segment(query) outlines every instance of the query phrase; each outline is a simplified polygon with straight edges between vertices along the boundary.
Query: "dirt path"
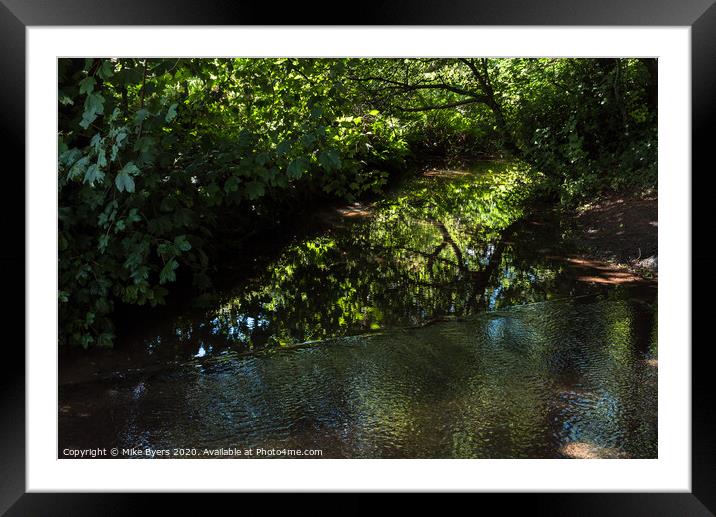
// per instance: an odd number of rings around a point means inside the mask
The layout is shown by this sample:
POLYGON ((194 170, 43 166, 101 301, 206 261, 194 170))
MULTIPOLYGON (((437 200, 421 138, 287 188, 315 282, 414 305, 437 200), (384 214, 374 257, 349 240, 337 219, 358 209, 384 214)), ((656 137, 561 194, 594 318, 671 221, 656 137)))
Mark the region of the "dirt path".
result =
POLYGON ((574 242, 581 251, 581 259, 615 267, 626 275, 633 274, 652 279, 657 278, 658 264, 658 199, 656 194, 648 195, 629 194, 631 195, 610 195, 576 210, 574 216, 575 225, 574 242))

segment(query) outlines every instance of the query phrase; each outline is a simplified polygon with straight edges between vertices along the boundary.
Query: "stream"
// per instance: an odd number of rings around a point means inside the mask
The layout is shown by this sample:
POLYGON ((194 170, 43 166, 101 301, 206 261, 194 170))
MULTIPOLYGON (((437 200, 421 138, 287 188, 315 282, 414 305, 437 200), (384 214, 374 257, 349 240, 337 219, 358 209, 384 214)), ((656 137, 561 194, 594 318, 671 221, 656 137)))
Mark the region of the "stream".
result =
POLYGON ((212 307, 184 311, 133 331, 131 346, 90 353, 60 364, 58 457, 68 457, 65 449, 89 447, 171 451, 170 457, 236 457, 236 451, 274 451, 258 457, 300 457, 295 451, 321 451, 315 455, 332 458, 657 458, 657 283, 631 280, 628 275, 580 260, 570 238, 571 222, 554 208, 529 201, 530 177, 515 163, 486 162, 469 170, 429 170, 376 203, 356 203, 320 214, 326 227, 313 234, 297 236, 254 274, 222 292, 212 307))

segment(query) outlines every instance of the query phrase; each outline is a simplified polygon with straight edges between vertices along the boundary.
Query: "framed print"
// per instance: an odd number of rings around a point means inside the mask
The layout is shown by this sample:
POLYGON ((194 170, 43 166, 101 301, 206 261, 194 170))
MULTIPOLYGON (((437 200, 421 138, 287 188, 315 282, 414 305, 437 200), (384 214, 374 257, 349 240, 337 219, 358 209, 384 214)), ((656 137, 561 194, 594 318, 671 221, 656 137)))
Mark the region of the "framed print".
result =
POLYGON ((692 272, 703 274, 714 260, 696 237, 706 234, 708 187, 692 188, 708 158, 707 130, 713 119, 716 9, 709 2, 588 4, 489 2, 366 4, 349 22, 250 3, 130 2, 108 6, 76 0, 51 4, 1 0, 3 155, 22 156, 23 175, 7 173, 5 188, 16 204, 5 204, 3 266, 10 284, 26 293, 5 312, 9 327, 24 319, 24 348, 8 344, 3 382, 2 507, 8 515, 124 513, 141 498, 136 492, 352 492, 353 512, 368 492, 529 492, 519 500, 548 514, 713 514, 713 414, 709 400, 707 339, 692 339, 692 327, 708 306, 691 297, 708 284, 697 281, 692 294, 692 272))

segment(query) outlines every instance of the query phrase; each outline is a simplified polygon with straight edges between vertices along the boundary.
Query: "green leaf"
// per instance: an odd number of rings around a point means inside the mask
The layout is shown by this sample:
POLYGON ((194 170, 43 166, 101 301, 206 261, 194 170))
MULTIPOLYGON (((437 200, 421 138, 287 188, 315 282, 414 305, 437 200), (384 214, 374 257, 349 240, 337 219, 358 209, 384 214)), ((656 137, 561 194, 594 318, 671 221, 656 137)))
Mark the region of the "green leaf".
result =
POLYGON ((117 133, 115 139, 115 141, 116 145, 120 146, 127 136, 126 128, 122 127, 117 133))
POLYGON ((248 195, 249 199, 253 200, 263 196, 265 190, 264 183, 254 180, 247 183, 246 186, 246 191, 248 195))
POLYGON ((73 179, 82 176, 85 172, 89 164, 89 157, 85 156, 75 162, 71 168, 68 174, 68 178, 73 179))
POLYGON ((108 245, 109 241, 109 236, 105 234, 104 234, 99 237, 99 240, 98 249, 101 253, 105 251, 108 245))
POLYGON ((170 122, 175 118, 177 114, 176 109, 178 104, 177 103, 173 103, 169 108, 165 117, 165 122, 169 123, 170 122))
POLYGON ((174 240, 174 244, 176 248, 184 252, 189 251, 191 248, 191 244, 187 241, 186 236, 187 235, 178 235, 174 240))
POLYGON ((86 94, 91 94, 94 89, 95 83, 96 85, 96 81, 93 76, 89 76, 82 79, 79 83, 79 92, 81 95, 86 94))
POLYGON ((64 151, 64 153, 61 148, 58 160, 60 165, 67 167, 77 161, 82 154, 80 150, 76 148, 72 148, 64 151))
POLYGON ((290 151, 291 147, 291 142, 287 140, 284 140, 278 145, 276 149, 278 154, 282 156, 286 154, 290 151))
POLYGON ((92 93, 87 95, 84 105, 84 110, 80 124, 86 130, 92 122, 96 119, 98 115, 103 113, 105 100, 103 96, 98 93, 92 93))
POLYGON ((318 158, 319 162, 323 168, 327 171, 338 170, 341 166, 341 161, 337 151, 333 149, 329 149, 320 153, 318 158))
POLYGON ((141 172, 133 162, 128 162, 118 173, 115 179, 115 185, 120 192, 125 191, 131 194, 135 189, 135 183, 131 175, 137 175, 141 172))
POLYGON ((127 219, 129 222, 136 222, 141 221, 142 217, 139 213, 137 208, 131 208, 129 212, 127 219))
POLYGON ((279 175, 275 178, 274 183, 274 185, 277 186, 281 188, 285 188, 288 184, 288 180, 286 176, 284 175, 279 175))
POLYGON ((289 177, 293 179, 297 179, 301 177, 305 171, 307 167, 307 160, 303 157, 292 160, 287 169, 287 173, 289 177))
POLYGON ((164 241, 157 246, 157 252, 160 256, 164 258, 171 255, 176 255, 176 251, 173 245, 164 241))
POLYGON ((102 183, 104 176, 104 172, 102 172, 97 164, 91 164, 87 169, 84 179, 85 182, 91 185, 95 182, 102 183))
POLYGON ((309 148, 313 146, 317 139, 316 135, 313 133, 306 133, 301 136, 301 141, 305 148, 309 148))
POLYGON ((129 174, 134 176, 139 175, 141 171, 140 170, 134 163, 130 161, 122 168, 122 171, 124 171, 129 174))
POLYGON ((117 120, 121 113, 121 110, 118 108, 120 107, 115 107, 111 114, 109 119, 111 123, 117 120))
POLYGON ((168 282, 172 282, 176 280, 175 270, 178 268, 178 262, 172 258, 165 265, 162 269, 160 273, 160 284, 164 284, 168 282))
POLYGON ((134 119, 134 123, 137 124, 142 123, 149 115, 149 111, 146 109, 142 108, 135 113, 134 119))
POLYGON ((98 152, 97 165, 100 167, 105 167, 107 164, 106 154, 104 149, 100 149, 98 152))
POLYGON ((85 116, 89 111, 89 113, 98 115, 104 113, 104 105, 105 99, 101 94, 97 93, 91 93, 86 97, 85 104, 85 116))
POLYGON ((236 176, 232 176, 227 179, 224 186, 224 189, 227 193, 234 192, 238 189, 239 180, 236 176))
POLYGON ((98 76, 103 79, 107 79, 111 77, 114 73, 114 67, 113 63, 109 60, 103 60, 102 64, 97 72, 98 76))
POLYGON ((115 183, 116 187, 120 192, 125 191, 129 193, 134 192, 135 188, 135 184, 133 179, 124 171, 120 171, 115 178, 115 183))
POLYGON ((59 95, 59 102, 63 105, 67 106, 68 105, 74 105, 74 102, 68 95, 61 93, 59 95))
POLYGON ((262 152, 257 154, 255 159, 258 164, 262 166, 266 164, 269 160, 270 158, 267 152, 262 152))
POLYGON ((100 133, 96 133, 92 138, 90 142, 90 146, 94 147, 96 150, 101 144, 103 139, 102 138, 100 133))
POLYGON ((157 147, 157 143, 156 138, 149 136, 143 136, 135 143, 134 150, 144 154, 148 153, 152 151, 157 147))

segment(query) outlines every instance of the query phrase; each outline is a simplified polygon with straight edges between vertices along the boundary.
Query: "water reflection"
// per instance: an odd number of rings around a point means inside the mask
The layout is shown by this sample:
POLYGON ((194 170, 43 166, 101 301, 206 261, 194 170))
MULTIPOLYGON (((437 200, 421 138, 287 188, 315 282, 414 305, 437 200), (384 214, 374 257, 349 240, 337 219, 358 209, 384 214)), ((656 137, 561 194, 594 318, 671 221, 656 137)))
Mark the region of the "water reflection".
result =
POLYGON ((194 356, 198 342, 205 352, 227 349, 253 350, 365 333, 386 328, 419 326, 446 318, 458 318, 482 311, 586 292, 561 257, 552 255, 564 232, 557 214, 544 210, 526 220, 523 205, 531 179, 519 165, 490 163, 469 172, 430 171, 389 198, 369 207, 359 204, 339 210, 331 229, 315 237, 301 239, 288 246, 263 272, 229 292, 215 310, 174 320, 148 340, 147 347, 156 348, 159 340, 164 349, 186 345, 194 356))
MULTIPOLYGON (((103 380, 60 386, 59 447, 240 447, 322 449, 324 457, 549 458, 651 458, 657 455, 657 335, 656 288, 633 289, 621 276, 614 282, 585 282, 584 264, 571 264, 559 214, 549 210, 525 213, 523 206, 529 179, 517 166, 492 164, 471 173, 432 171, 388 199, 371 206, 356 205, 335 213, 330 230, 293 242, 259 274, 231 290, 214 309, 198 314, 186 314, 148 334, 142 353, 173 359, 138 368, 136 358, 119 350, 107 352, 114 371, 103 380), (125 358, 127 367, 116 371, 125 358)), ((591 275, 611 276, 606 266, 591 275)))

